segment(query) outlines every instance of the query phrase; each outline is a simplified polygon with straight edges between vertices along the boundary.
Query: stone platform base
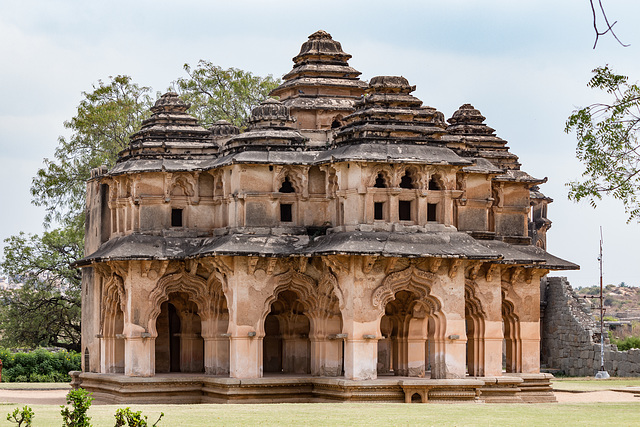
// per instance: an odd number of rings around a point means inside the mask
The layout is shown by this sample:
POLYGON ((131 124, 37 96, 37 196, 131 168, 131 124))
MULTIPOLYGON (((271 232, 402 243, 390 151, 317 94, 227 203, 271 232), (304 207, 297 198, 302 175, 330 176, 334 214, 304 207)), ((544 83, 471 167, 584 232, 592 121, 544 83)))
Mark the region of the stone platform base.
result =
POLYGON ((457 403, 461 402, 490 403, 517 403, 556 402, 550 383, 552 374, 511 374, 501 377, 470 377, 463 379, 446 379, 436 380, 406 377, 384 377, 374 380, 356 381, 340 378, 274 375, 256 379, 238 379, 197 374, 159 374, 153 377, 131 377, 120 374, 106 374, 71 372, 73 388, 81 387, 92 393, 97 403, 130 404, 159 404, 163 403, 180 404, 209 403, 253 403, 359 402, 457 403))

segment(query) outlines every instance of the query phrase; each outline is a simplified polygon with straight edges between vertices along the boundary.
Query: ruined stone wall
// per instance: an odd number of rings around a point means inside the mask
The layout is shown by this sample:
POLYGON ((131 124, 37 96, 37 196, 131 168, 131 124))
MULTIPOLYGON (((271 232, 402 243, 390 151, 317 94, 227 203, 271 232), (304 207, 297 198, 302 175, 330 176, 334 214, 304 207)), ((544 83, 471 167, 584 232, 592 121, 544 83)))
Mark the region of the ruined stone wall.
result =
MULTIPOLYGON (((600 368, 600 354, 599 327, 596 322, 590 307, 590 302, 578 297, 565 277, 546 277, 541 280, 541 317, 542 321, 541 364, 548 368, 561 370, 564 374, 572 376, 593 376, 600 368)), ((611 376, 640 376, 640 349, 634 349, 627 351, 617 351, 615 346, 605 344, 605 368, 611 376)))

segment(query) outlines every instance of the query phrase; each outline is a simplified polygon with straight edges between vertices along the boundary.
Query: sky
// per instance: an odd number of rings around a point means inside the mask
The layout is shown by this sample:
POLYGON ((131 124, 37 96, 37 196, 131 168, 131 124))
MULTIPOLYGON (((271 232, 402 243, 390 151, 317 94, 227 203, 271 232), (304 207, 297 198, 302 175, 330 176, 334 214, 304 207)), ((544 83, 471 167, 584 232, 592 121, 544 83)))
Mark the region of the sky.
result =
POLYGON ((177 78, 186 76, 182 66, 204 59, 226 68, 236 67, 264 76, 281 77, 293 67, 292 59, 310 34, 320 29, 328 31, 352 57, 350 65, 362 72, 363 81, 379 75, 402 75, 418 88, 413 94, 448 117, 463 104, 470 103, 488 117, 486 121, 520 158, 522 169, 537 177, 549 179, 540 189, 554 200, 547 215, 554 222, 548 234, 548 252, 581 265, 581 271, 550 273, 567 276, 574 287, 599 283, 598 255, 601 226, 604 234, 604 282, 640 286, 639 253, 640 223, 629 223, 621 202, 606 198, 593 210, 586 201, 577 204, 568 200, 566 182, 580 178, 583 169, 575 157, 575 136, 564 133, 564 123, 573 110, 607 98, 586 86, 593 69, 606 64, 635 81, 640 79, 640 2, 631 0, 603 1, 610 21, 617 21, 616 34, 630 47, 623 48, 610 36, 602 36, 595 51, 591 11, 588 0, 538 1, 487 0, 411 1, 256 1, 138 0, 99 2, 64 0, 0 0, 0 241, 19 232, 41 233, 44 210, 31 204, 30 183, 44 159, 53 157, 59 136, 70 136, 62 124, 73 117, 84 91, 90 92, 99 80, 122 74, 131 76, 136 83, 164 92, 177 78))

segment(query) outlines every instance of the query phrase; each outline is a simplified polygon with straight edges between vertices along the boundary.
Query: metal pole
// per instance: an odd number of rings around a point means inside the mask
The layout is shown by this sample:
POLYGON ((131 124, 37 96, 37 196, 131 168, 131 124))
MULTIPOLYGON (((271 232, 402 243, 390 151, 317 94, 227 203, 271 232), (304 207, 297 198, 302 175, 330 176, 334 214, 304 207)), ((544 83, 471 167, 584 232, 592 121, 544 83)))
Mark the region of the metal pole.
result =
POLYGON ((602 252, 603 240, 602 227, 600 227, 600 244, 598 260, 599 261, 600 277, 600 325, 601 339, 600 348, 601 362, 600 371, 596 375, 596 379, 604 379, 609 378, 609 374, 604 367, 604 329, 603 325, 604 323, 603 318, 604 314, 603 283, 603 257, 602 252))

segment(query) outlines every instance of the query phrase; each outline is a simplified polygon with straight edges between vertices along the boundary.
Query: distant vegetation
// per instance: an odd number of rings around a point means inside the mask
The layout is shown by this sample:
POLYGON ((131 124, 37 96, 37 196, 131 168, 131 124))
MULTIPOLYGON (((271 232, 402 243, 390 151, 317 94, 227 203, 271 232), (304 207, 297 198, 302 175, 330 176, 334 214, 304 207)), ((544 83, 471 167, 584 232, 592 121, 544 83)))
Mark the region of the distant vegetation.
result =
POLYGON ((68 372, 80 370, 81 361, 81 357, 80 353, 74 352, 70 352, 63 350, 55 352, 39 349, 29 352, 19 352, 13 353, 9 350, 4 348, 0 348, 0 359, 3 363, 2 376, 2 382, 69 382, 71 379, 68 372))

